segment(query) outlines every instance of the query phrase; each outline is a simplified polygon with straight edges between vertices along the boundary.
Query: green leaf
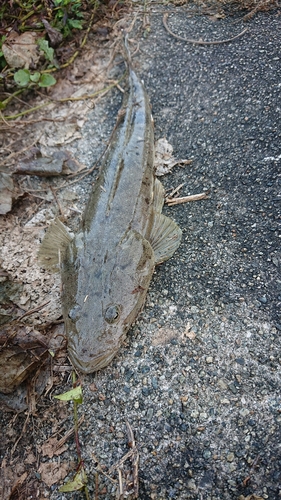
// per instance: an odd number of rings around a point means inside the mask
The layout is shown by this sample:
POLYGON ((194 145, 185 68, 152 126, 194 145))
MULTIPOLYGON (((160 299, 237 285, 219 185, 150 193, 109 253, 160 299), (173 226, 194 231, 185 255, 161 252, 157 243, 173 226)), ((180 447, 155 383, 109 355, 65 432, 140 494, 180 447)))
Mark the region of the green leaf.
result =
POLYGON ((77 19, 76 20, 68 19, 68 23, 70 26, 71 27, 77 29, 81 29, 83 28, 82 23, 83 22, 77 19))
POLYGON ((39 81, 41 74, 38 72, 34 72, 36 73, 30 74, 30 80, 33 82, 37 83, 39 81))
POLYGON ((77 472, 73 479, 73 481, 70 481, 61 487, 59 488, 59 492, 67 492, 78 491, 84 488, 87 483, 87 477, 83 467, 79 472, 77 472))
POLYGON ((42 38, 39 38, 38 41, 39 48, 44 52, 46 60, 48 60, 51 62, 53 61, 54 57, 54 49, 50 47, 49 46, 49 42, 46 40, 42 38))
POLYGON ((82 404, 83 400, 82 394, 82 390, 81 386, 78 386, 60 395, 54 396, 57 399, 64 401, 71 401, 71 400, 78 404, 82 404))
POLYGON ((14 75, 14 79, 17 84, 22 87, 27 86, 30 81, 30 72, 26 69, 19 69, 14 75))
POLYGON ((7 37, 5 35, 1 37, 0 44, 0 46, 2 49, 2 45, 5 41, 7 37))
POLYGON ((56 79, 51 75, 47 73, 46 74, 42 74, 38 83, 39 86, 42 87, 48 87, 53 85, 56 84, 56 79))

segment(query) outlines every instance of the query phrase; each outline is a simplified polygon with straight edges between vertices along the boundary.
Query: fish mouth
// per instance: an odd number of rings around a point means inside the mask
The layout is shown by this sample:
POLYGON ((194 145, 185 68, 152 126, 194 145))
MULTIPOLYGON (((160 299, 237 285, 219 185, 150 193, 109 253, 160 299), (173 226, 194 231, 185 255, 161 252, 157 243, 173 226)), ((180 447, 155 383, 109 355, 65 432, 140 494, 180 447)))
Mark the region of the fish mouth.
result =
POLYGON ((117 350, 109 350, 99 354, 95 355, 92 357, 87 356, 86 359, 78 355, 72 348, 68 348, 68 352, 70 360, 77 370, 83 372, 81 373, 89 374, 93 372, 97 371, 107 366, 111 361, 117 352, 117 350))

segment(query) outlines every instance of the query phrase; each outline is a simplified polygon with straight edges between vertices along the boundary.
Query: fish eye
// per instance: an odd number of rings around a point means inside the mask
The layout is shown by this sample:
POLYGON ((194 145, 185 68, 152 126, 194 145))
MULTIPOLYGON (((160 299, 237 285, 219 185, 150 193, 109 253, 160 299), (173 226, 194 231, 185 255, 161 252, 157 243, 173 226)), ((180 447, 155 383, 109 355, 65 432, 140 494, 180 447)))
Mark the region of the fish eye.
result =
POLYGON ((104 317, 107 322, 107 323, 112 324, 119 320, 120 314, 120 310, 119 306, 115 305, 111 305, 106 309, 104 317))
POLYGON ((69 311, 68 316, 72 321, 75 321, 79 319, 81 311, 81 307, 78 305, 76 305, 69 311))

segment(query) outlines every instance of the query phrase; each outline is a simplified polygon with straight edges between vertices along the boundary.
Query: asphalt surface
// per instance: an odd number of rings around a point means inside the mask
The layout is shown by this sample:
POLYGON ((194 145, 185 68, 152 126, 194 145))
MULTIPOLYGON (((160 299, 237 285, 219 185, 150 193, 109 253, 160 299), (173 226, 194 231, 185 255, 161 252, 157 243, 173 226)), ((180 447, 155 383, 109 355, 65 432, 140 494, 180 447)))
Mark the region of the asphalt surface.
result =
MULTIPOLYGON (((177 167, 162 180, 167 188, 184 183, 182 195, 211 190, 207 200, 165 209, 165 213, 175 219, 183 230, 183 242, 173 258, 156 269, 146 306, 137 323, 131 330, 126 344, 109 367, 95 375, 85 377, 83 384, 85 399, 80 411, 86 416, 81 431, 82 448, 92 495, 95 487, 94 471, 98 461, 108 468, 127 452, 126 419, 133 429, 140 457, 139 469, 140 499, 178 499, 235 500, 252 494, 272 500, 281 498, 281 475, 280 434, 281 412, 280 387, 281 284, 280 269, 280 174, 281 170, 280 121, 281 58, 280 53, 281 26, 279 12, 259 13, 247 23, 248 33, 229 44, 200 46, 178 41, 166 32, 162 23, 162 13, 158 11, 150 16, 151 30, 146 38, 141 38, 135 69, 142 77, 151 100, 156 138, 166 136, 174 148, 175 156, 194 159, 190 166, 177 167)), ((208 16, 190 16, 183 7, 175 10, 168 20, 170 28, 180 36, 209 40, 229 38, 243 30, 246 25, 237 18, 229 17, 215 21, 208 16)), ((116 485, 101 475, 99 499, 115 499, 116 485)), ((120 96, 113 94, 100 114, 109 114, 112 122, 120 105, 120 96)), ((84 498, 82 493, 60 494, 55 489, 50 499, 84 498)), ((75 459, 75 445, 69 448, 67 458, 75 459)), ((89 123, 85 130, 85 140, 92 136, 89 123)))

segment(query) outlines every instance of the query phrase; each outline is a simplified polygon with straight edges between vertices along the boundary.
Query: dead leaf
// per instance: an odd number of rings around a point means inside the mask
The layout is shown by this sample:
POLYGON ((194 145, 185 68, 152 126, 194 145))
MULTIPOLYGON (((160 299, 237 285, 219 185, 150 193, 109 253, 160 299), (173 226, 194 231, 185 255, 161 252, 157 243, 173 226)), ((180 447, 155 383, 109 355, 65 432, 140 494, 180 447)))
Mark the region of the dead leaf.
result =
POLYGON ((160 328, 154 335, 152 341, 152 345, 154 346, 161 345, 165 345, 172 339, 177 337, 177 333, 175 330, 167 328, 160 328))
POLYGON ((63 38, 63 36, 60 31, 55 28, 54 29, 46 19, 42 18, 41 21, 43 24, 46 30, 50 41, 50 45, 53 47, 55 47, 60 44, 63 38))
POLYGON ((166 174, 170 172, 175 165, 180 164, 190 164, 193 160, 181 160, 183 159, 178 160, 172 155, 173 151, 172 145, 168 142, 166 138, 160 138, 155 145, 155 158, 154 162, 157 176, 161 176, 166 174))
POLYGON ((54 484, 64 479, 66 476, 68 472, 69 466, 66 462, 52 462, 50 463, 41 463, 39 468, 38 471, 41 475, 41 479, 45 482, 47 486, 51 487, 54 484))
POLYGON ((27 69, 31 68, 34 69, 39 61, 40 55, 37 43, 36 42, 38 35, 34 32, 26 32, 20 35, 19 35, 14 31, 12 31, 2 46, 3 53, 8 65, 12 68, 23 68, 27 69))
MULTIPOLYGON (((17 386, 21 384, 33 370, 37 367, 41 360, 30 351, 25 351, 19 347, 9 347, 0 352, 0 368, 2 375, 0 381, 0 391, 6 394, 13 392, 17 386)), ((43 353, 46 352, 43 348, 43 353)))
POLYGON ((76 172, 82 168, 85 166, 79 164, 73 157, 70 152, 61 150, 53 152, 50 152, 48 156, 42 156, 41 152, 39 148, 34 148, 32 157, 30 155, 18 162, 13 173, 26 175, 49 176, 67 175, 76 172))
POLYGON ((196 338, 196 334, 191 330, 191 326, 189 322, 188 322, 186 326, 186 328, 182 335, 183 339, 184 337, 188 337, 190 340, 194 340, 196 338))
POLYGON ((34 454, 32 452, 28 454, 24 461, 26 465, 27 464, 32 464, 36 462, 36 458, 34 454))
POLYGON ((0 215, 4 215, 10 211, 12 207, 12 197, 14 190, 14 184, 12 179, 10 175, 6 173, 0 172, 0 215))
POLYGON ((63 144, 67 144, 77 139, 81 138, 81 134, 78 131, 78 126, 76 122, 65 123, 63 127, 62 126, 58 127, 58 126, 49 128, 49 133, 46 132, 45 137, 41 137, 39 141, 41 145, 52 147, 63 144))
POLYGON ((56 438, 58 437, 50 437, 42 446, 42 452, 43 456, 47 456, 52 459, 54 455, 59 455, 61 454, 68 449, 68 446, 66 445, 61 446, 59 443, 61 441, 56 438))

